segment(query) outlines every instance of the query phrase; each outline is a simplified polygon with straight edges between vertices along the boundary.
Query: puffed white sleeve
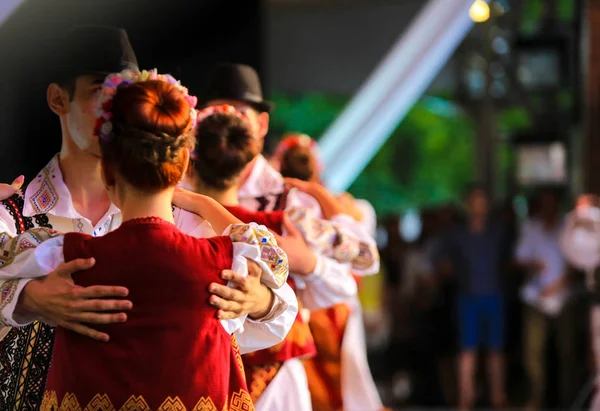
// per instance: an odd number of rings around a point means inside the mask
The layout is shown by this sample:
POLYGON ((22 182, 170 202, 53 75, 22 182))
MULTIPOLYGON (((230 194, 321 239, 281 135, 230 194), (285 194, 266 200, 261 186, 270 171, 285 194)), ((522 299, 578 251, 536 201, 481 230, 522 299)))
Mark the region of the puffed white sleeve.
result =
POLYGON ((274 294, 274 302, 268 314, 261 319, 253 320, 246 316, 230 320, 222 320, 223 327, 231 334, 235 333, 241 352, 246 353, 270 347, 282 341, 290 330, 298 311, 298 305, 294 293, 287 283, 287 279, 289 272, 287 257, 283 250, 279 248, 273 235, 266 227, 253 223, 248 224, 233 224, 223 233, 233 240, 233 256, 232 271, 244 276, 248 275, 248 261, 254 261, 261 269, 261 282, 270 288, 274 294))
POLYGON ((336 215, 332 221, 324 220, 316 217, 311 209, 299 207, 286 208, 286 213, 291 221, 301 234, 312 250, 334 259, 341 263, 351 263, 354 274, 363 276, 379 273, 379 253, 374 239, 367 233, 365 229, 350 217, 342 214, 336 215))
POLYGON ((348 301, 357 294, 357 286, 356 282, 352 276, 350 265, 341 263, 332 258, 317 254, 317 263, 313 272, 307 276, 296 275, 292 273, 295 282, 298 297, 305 308, 312 311, 329 307, 336 304, 348 301))
POLYGON ((342 234, 341 239, 345 231, 347 237, 354 237, 358 239, 359 243, 359 247, 358 256, 352 260, 352 269, 353 273, 360 276, 364 276, 378 274, 380 270, 380 258, 377 245, 375 239, 365 228, 365 226, 357 222, 350 216, 343 214, 338 214, 330 220, 339 227, 339 230, 342 234))
POLYGON ((27 283, 36 278, 46 276, 57 268, 60 264, 64 263, 64 256, 63 252, 64 236, 59 234, 55 231, 42 228, 37 228, 14 237, 8 236, 4 233, 0 234, 3 238, 0 242, 0 254, 2 258, 0 262, 0 318, 0 326, 24 326, 34 321, 37 318, 30 316, 16 316, 15 311, 20 295, 27 283))
POLYGON ((320 204, 314 197, 309 194, 299 190, 295 188, 291 188, 288 194, 287 199, 285 210, 296 208, 304 208, 312 211, 313 215, 317 218, 323 218, 322 210, 320 204))

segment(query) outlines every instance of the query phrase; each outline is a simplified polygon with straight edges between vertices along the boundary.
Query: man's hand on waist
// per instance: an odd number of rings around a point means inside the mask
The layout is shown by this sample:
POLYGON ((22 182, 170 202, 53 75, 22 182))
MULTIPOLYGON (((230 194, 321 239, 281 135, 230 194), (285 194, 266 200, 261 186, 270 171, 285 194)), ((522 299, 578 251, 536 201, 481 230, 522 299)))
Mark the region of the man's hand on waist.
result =
POLYGON ((14 315, 27 315, 31 314, 48 322, 100 341, 109 341, 109 336, 105 333, 101 333, 84 324, 107 324, 125 322, 128 317, 123 311, 132 309, 132 302, 122 299, 128 295, 128 291, 125 287, 111 286, 98 286, 82 287, 75 284, 72 278, 73 273, 91 268, 96 262, 92 259, 78 259, 61 265, 46 277, 30 281, 25 287, 20 296, 14 315))

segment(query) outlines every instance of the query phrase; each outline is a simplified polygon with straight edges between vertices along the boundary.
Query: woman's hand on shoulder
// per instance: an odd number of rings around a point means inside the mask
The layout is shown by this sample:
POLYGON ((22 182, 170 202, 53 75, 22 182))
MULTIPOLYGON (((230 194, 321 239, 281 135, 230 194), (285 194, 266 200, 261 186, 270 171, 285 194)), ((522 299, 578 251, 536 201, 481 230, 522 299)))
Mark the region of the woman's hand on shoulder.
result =
POLYGON ((11 184, 5 184, 0 183, 0 201, 7 199, 14 195, 22 186, 24 182, 24 177, 25 176, 21 175, 14 180, 11 184))

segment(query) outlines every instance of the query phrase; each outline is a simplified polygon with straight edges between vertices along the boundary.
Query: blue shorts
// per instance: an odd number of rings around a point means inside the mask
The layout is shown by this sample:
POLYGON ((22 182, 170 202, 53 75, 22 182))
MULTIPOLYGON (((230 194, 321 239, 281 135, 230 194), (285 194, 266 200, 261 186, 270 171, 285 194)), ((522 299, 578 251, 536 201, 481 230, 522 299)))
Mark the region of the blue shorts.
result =
POLYGON ((474 350, 483 346, 489 349, 498 350, 502 350, 504 343, 504 303, 501 294, 492 294, 481 296, 463 296, 459 297, 458 306, 458 319, 460 335, 460 343, 462 350, 474 350))

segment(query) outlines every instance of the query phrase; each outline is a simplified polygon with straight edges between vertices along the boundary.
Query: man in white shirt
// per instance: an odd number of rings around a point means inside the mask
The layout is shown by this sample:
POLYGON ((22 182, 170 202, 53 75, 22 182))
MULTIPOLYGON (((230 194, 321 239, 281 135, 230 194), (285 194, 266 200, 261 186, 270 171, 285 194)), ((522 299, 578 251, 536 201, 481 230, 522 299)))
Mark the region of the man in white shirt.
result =
MULTIPOLYGON (((237 64, 227 64, 217 67, 209 88, 207 106, 226 104, 231 105, 246 115, 257 139, 263 143, 269 127, 269 113, 272 108, 272 103, 263 100, 261 85, 257 74, 251 67, 237 64)), ((311 210, 316 217, 323 218, 321 207, 317 200, 304 192, 287 187, 280 173, 274 169, 262 155, 258 155, 245 169, 240 177, 243 182, 238 192, 238 198, 241 206, 251 210, 270 211, 301 207, 311 210)), ((356 294, 356 284, 352 289, 352 295, 346 292, 349 288, 341 286, 343 281, 353 281, 349 266, 318 254, 312 273, 304 278, 303 282, 297 281, 298 296, 306 308, 313 310, 324 308, 346 301, 356 294)), ((257 410, 280 411, 308 411, 312 410, 304 368, 298 359, 286 361, 279 372, 264 392, 255 405, 257 410), (282 396, 281 389, 287 388, 287 396, 294 395, 293 399, 282 396)), ((345 215, 339 215, 335 217, 348 222, 345 226, 354 225, 353 219, 345 215)), ((295 241, 290 238, 283 237, 279 242, 281 247, 288 251, 287 241, 295 241)))
POLYGON ((516 250, 516 260, 530 273, 530 278, 521 291, 521 297, 526 306, 524 324, 525 350, 525 364, 531 383, 531 394, 527 409, 538 409, 542 407, 547 373, 545 348, 551 331, 556 330, 559 363, 561 379, 560 386, 561 405, 565 406, 569 404, 571 380, 575 376, 568 370, 571 366, 574 347, 574 326, 568 322, 568 313, 563 312, 570 293, 570 286, 568 282, 568 266, 560 248, 560 239, 563 228, 562 218, 559 213, 559 200, 557 194, 551 190, 545 190, 540 193, 539 202, 540 209, 539 216, 528 221, 523 226, 516 250))
MULTIPOLYGON (((93 134, 95 97, 106 75, 127 68, 137 68, 137 61, 124 31, 106 27, 81 27, 70 33, 65 39, 57 58, 56 82, 49 85, 47 95, 49 107, 60 117, 62 132, 61 151, 26 188, 24 195, 18 193, 3 202, 0 208, 0 241, 35 227, 48 227, 64 232, 74 231, 100 236, 118 227, 121 221, 120 211, 109 201, 100 176, 100 156, 97 142, 93 134)), ((86 260, 77 260, 60 267, 43 279, 29 281, 25 272, 18 278, 0 282, 0 320, 3 326, 21 326, 40 319, 106 342, 109 336, 91 329, 88 325, 126 321, 125 311, 131 308, 131 302, 124 299, 128 291, 121 287, 98 286, 83 288, 75 286, 70 274, 89 267, 94 263, 86 260)), ((265 348, 281 342, 291 327, 298 311, 294 292, 287 286, 273 291, 270 302, 257 298, 258 287, 264 287, 253 274, 245 278, 230 271, 223 271, 223 278, 229 280, 231 287, 211 284, 211 304, 218 308, 220 319, 236 318, 247 313, 255 320, 246 320, 243 332, 237 336, 240 346, 246 352, 265 348)), ((0 410, 38 409, 52 352, 53 328, 37 321, 25 327, 13 328, 0 342, 0 410)), ((183 210, 174 209, 175 222, 184 233, 200 237, 216 235, 209 224, 199 217, 183 210)))

